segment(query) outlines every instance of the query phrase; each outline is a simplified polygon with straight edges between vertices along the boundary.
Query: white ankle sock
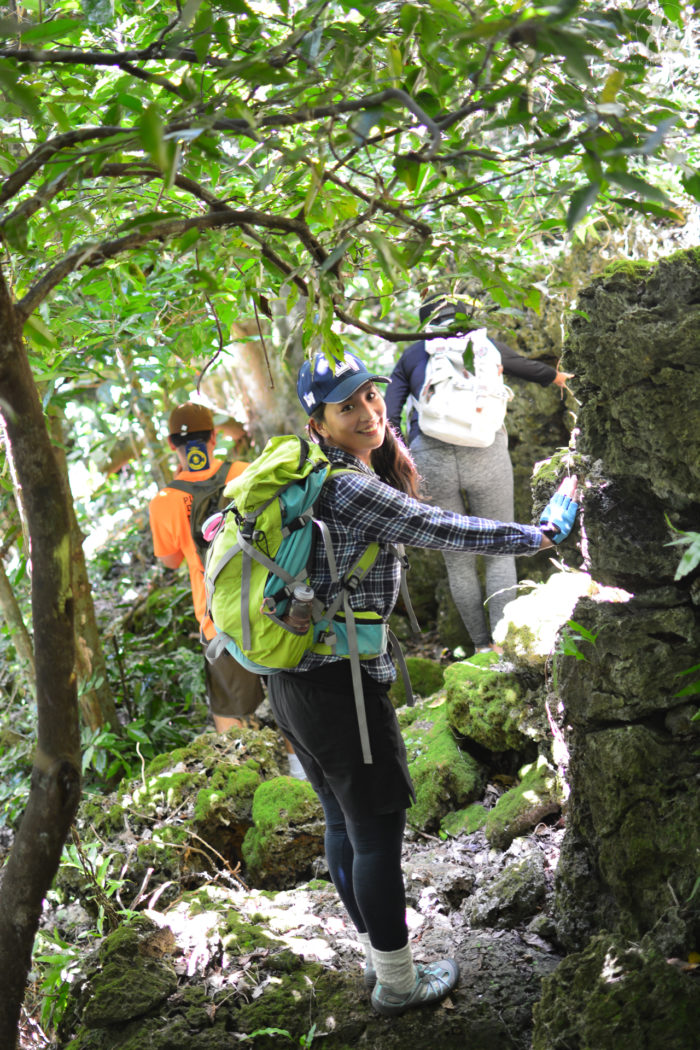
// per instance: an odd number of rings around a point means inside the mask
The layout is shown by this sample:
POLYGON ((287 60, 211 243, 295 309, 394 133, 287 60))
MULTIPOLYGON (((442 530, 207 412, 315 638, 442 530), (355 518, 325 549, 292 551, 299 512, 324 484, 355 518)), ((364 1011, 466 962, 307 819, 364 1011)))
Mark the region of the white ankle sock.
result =
POLYGON ((413 988, 416 980, 416 973, 412 958, 411 946, 407 944, 402 948, 395 951, 383 952, 372 947, 372 956, 377 975, 378 982, 389 987, 396 993, 403 994, 410 992, 413 988))
POLYGON ((305 772, 296 754, 292 752, 287 754, 289 769, 289 773, 293 778, 302 780, 307 779, 305 772))
POLYGON ((364 951, 365 957, 365 969, 374 969, 373 956, 373 951, 371 945, 369 934, 366 932, 358 932, 358 939, 364 951))

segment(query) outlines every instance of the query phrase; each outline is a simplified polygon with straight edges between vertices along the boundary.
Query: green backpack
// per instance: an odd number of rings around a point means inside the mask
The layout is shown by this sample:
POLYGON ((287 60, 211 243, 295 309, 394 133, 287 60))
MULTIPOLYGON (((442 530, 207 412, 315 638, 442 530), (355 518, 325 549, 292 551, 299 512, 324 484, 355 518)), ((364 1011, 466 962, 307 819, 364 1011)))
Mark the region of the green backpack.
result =
MULTIPOLYGON (((352 611, 348 595, 372 567, 381 545, 371 542, 344 581, 340 581, 327 528, 314 512, 324 483, 330 477, 353 469, 332 466, 321 447, 297 436, 272 437, 259 457, 225 487, 225 496, 231 502, 204 526, 204 534, 212 537, 205 565, 206 607, 218 634, 207 647, 207 657, 213 661, 224 648, 246 669, 265 676, 297 667, 307 651, 350 658, 365 763, 371 761, 359 662, 382 654, 390 642, 400 664, 410 704, 413 698, 401 650, 385 621, 377 613, 352 611), (308 583, 308 567, 315 542, 323 542, 332 579, 340 585, 332 605, 324 608, 318 598, 313 600, 310 626, 305 634, 296 634, 283 620, 295 585, 308 583)), ((402 591, 414 631, 419 632, 402 571, 402 591)), ((388 548, 406 565, 403 547, 393 545, 388 548)))

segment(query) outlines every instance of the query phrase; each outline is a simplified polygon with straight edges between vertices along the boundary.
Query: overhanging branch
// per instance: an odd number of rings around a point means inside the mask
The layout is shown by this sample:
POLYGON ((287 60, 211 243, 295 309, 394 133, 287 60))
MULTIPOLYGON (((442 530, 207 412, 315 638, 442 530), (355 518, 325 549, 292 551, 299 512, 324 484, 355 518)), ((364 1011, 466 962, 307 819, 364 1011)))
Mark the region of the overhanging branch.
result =
POLYGON ((136 250, 156 241, 167 241, 192 229, 206 230, 233 227, 255 226, 296 237, 304 246, 318 265, 322 264, 328 256, 303 220, 270 215, 253 209, 225 209, 200 216, 195 216, 180 220, 172 219, 151 223, 146 228, 133 231, 121 237, 93 244, 85 243, 76 247, 53 266, 35 283, 17 305, 18 314, 23 322, 58 284, 71 273, 88 266, 93 267, 99 265, 128 251, 136 250))

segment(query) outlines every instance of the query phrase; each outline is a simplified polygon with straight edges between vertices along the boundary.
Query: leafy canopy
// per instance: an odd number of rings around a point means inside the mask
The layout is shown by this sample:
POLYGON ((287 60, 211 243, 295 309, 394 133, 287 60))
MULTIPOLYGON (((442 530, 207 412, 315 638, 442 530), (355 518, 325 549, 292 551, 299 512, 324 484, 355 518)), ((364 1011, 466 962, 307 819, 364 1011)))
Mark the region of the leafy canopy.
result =
POLYGON ((0 232, 27 334, 42 355, 41 376, 66 367, 66 349, 78 346, 103 365, 112 347, 147 317, 156 343, 191 358, 216 336, 227 342, 237 321, 267 314, 271 300, 282 300, 288 314, 299 301, 306 347, 337 347, 339 327, 398 340, 408 333, 391 330, 382 319, 404 291, 460 282, 500 308, 538 308, 540 292, 526 277, 532 262, 584 220, 628 212, 677 222, 683 194, 700 199, 695 99, 697 25, 691 10, 679 2, 526 4, 517 0, 421 0, 411 3, 352 0, 189 0, 185 3, 111 0, 28 0, 19 17, 0 20, 0 173, 0 232))

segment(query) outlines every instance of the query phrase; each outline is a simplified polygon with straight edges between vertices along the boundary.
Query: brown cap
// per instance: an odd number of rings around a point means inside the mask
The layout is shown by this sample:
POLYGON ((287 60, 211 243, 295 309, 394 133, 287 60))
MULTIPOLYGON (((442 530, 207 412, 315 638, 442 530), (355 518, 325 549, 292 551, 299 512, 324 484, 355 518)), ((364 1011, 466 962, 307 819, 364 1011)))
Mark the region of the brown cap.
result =
POLYGON ((173 410, 169 418, 169 434, 184 436, 191 433, 214 430, 214 423, 212 411, 206 406, 191 402, 186 402, 173 410))

